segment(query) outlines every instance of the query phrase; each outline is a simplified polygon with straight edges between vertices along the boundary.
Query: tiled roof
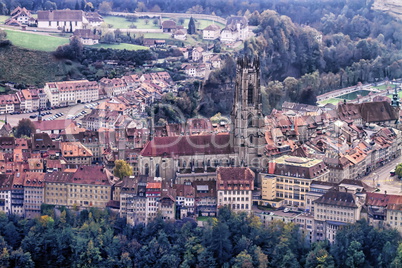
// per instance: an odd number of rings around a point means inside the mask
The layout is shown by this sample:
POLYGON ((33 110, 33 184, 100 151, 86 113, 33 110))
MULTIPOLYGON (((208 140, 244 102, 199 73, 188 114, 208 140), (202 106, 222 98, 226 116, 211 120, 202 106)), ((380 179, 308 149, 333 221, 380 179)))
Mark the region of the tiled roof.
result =
POLYGON ((171 137, 156 137, 151 141, 148 142, 144 148, 141 153, 142 156, 161 156, 166 155, 166 157, 172 157, 174 156, 204 154, 204 155, 217 154, 228 154, 233 153, 233 148, 230 143, 230 134, 219 134, 217 135, 202 135, 171 137))
POLYGON ((215 24, 212 24, 210 25, 203 29, 203 30, 208 31, 216 31, 220 30, 220 27, 219 26, 215 24))
POLYGON ((356 208, 358 207, 355 202, 355 199, 352 193, 336 191, 330 190, 332 191, 329 191, 319 198, 316 200, 312 202, 315 203, 336 206, 347 207, 356 208))
POLYGON ((219 167, 217 170, 217 190, 254 190, 254 182, 255 176, 254 172, 250 169, 246 167, 219 167))
POLYGON ((33 123, 36 129, 39 129, 40 131, 59 130, 63 130, 65 129, 72 124, 74 124, 74 121, 70 119, 59 119, 61 120, 43 121, 33 121, 33 123))
POLYGON ((38 21, 82 21, 84 16, 84 12, 80 10, 55 10, 53 11, 38 11, 38 21))

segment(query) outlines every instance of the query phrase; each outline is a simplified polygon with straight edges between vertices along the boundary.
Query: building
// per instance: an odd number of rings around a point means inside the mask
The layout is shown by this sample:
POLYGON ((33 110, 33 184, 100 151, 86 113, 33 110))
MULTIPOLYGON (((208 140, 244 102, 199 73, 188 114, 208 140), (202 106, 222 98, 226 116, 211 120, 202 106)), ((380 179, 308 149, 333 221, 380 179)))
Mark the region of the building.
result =
POLYGON ((41 215, 41 206, 44 201, 44 189, 45 183, 44 179, 45 175, 44 173, 30 172, 25 173, 23 192, 24 190, 24 199, 23 203, 24 209, 24 216, 27 218, 33 218, 41 215))
POLYGON ((74 36, 78 37, 82 44, 85 45, 94 45, 99 43, 100 36, 95 33, 94 30, 88 29, 76 29, 74 32, 73 36, 74 36))
POLYGON ((38 24, 38 28, 44 28, 49 29, 60 30, 66 32, 73 32, 77 29, 82 29, 86 27, 89 23, 88 19, 86 18, 85 13, 81 10, 48 10, 46 11, 38 11, 38 19, 37 17, 38 24))
POLYGON ((336 190, 332 190, 327 192, 322 196, 313 202, 315 207, 314 212, 314 219, 316 223, 316 240, 329 240, 332 244, 335 240, 336 233, 338 229, 345 225, 354 223, 360 219, 360 213, 364 202, 364 198, 344 189, 340 189, 340 191, 336 190))
POLYGON ((11 192, 13 181, 13 177, 15 177, 11 174, 0 174, 0 210, 6 214, 10 214, 12 210, 11 207, 11 192))
POLYGON ((161 27, 164 33, 174 33, 176 31, 177 27, 176 22, 172 20, 165 20, 164 22, 163 20, 161 27))
POLYGON ((45 84, 44 90, 50 102, 51 106, 55 107, 59 106, 63 106, 74 105, 78 103, 91 102, 99 99, 99 86, 97 82, 93 81, 91 82, 87 80, 79 80, 75 81, 53 82, 45 84))
POLYGON ((28 10, 24 7, 20 8, 22 7, 18 6, 10 13, 11 17, 7 19, 4 23, 7 25, 19 26, 24 25, 31 25, 31 19, 33 19, 33 18, 29 10, 28 10))
POLYGON ((59 206, 65 206, 71 208, 74 206, 84 208, 94 207, 105 208, 108 202, 113 199, 112 192, 112 186, 119 180, 105 168, 101 166, 81 166, 75 170, 69 170, 72 172, 58 172, 46 173, 45 178, 45 188, 44 203, 59 206))
POLYGON ((252 207, 252 192, 254 189, 254 183, 255 175, 253 171, 248 168, 244 167, 219 167, 217 170, 217 193, 218 207, 228 206, 234 211, 243 211, 250 212, 252 207))
POLYGON ((268 174, 261 174, 262 196, 262 203, 266 205, 277 206, 276 204, 282 200, 283 200, 283 204, 305 209, 306 207, 306 195, 310 189, 310 185, 313 181, 328 181, 329 175, 329 171, 323 161, 318 159, 313 159, 286 155, 278 158, 269 163, 268 174))
POLYGON ((223 42, 229 43, 239 41, 237 40, 243 41, 247 39, 249 31, 248 22, 247 18, 243 17, 236 16, 232 16, 227 19, 227 22, 225 28, 221 30, 220 36, 220 40, 223 42))
POLYGON ((110 79, 106 78, 102 78, 99 82, 100 87, 106 94, 109 97, 120 95, 126 93, 128 90, 128 86, 124 79, 122 78, 116 78, 110 79))
POLYGON ((203 29, 203 39, 208 40, 215 40, 219 38, 220 34, 220 27, 214 24, 212 24, 203 29))
POLYGON ((51 134, 60 134, 65 131, 65 129, 69 128, 73 128, 76 125, 74 121, 70 119, 63 119, 48 121, 43 121, 39 119, 38 121, 33 121, 37 133, 46 133, 50 135, 51 134))
POLYGON ((66 161, 69 164, 85 165, 89 165, 92 164, 92 159, 93 155, 91 151, 82 144, 79 142, 61 142, 60 147, 62 156, 66 161))

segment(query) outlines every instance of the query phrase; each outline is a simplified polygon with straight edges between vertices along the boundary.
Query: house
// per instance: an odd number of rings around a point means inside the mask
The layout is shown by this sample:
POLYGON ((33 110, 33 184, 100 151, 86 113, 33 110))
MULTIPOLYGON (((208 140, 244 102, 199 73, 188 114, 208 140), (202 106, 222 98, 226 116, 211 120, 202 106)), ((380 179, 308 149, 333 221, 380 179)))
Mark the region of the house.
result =
POLYGON ((211 57, 209 61, 211 62, 212 67, 216 69, 220 69, 222 65, 222 61, 219 55, 215 55, 211 57))
POLYGON ((183 30, 177 30, 173 35, 174 38, 180 40, 186 40, 186 32, 183 30))
POLYGON ((171 20, 165 20, 164 22, 163 20, 161 27, 164 33, 174 33, 176 31, 177 27, 177 25, 175 21, 171 20))
POLYGON ((247 39, 249 30, 247 18, 238 16, 232 16, 227 19, 227 22, 225 28, 221 31, 220 35, 220 39, 222 42, 226 42, 228 43, 238 41, 238 40, 243 41, 247 39))
POLYGON ((214 40, 219 38, 220 34, 220 27, 214 24, 212 24, 203 29, 203 39, 208 40, 214 40))
POLYGON ((192 53, 192 61, 196 62, 202 59, 202 52, 205 50, 201 47, 195 47, 197 48, 193 48, 192 53))
POLYGON ((187 65, 184 70, 186 74, 187 75, 191 77, 196 77, 197 75, 197 67, 193 65, 187 65))
POLYGON ((87 45, 94 45, 99 43, 100 36, 95 33, 94 32, 93 30, 89 29, 76 29, 74 32, 73 36, 74 36, 78 37, 82 44, 87 45))
POLYGON ((32 16, 29 10, 27 10, 24 6, 23 8, 19 7, 17 7, 10 13, 11 17, 6 20, 5 23, 6 25, 15 26, 27 25, 31 25, 32 20, 32 16))
POLYGON ((85 14, 86 20, 87 18, 88 24, 92 27, 97 27, 101 25, 104 21, 103 17, 98 13, 96 12, 86 12, 85 14))
POLYGON ((111 97, 114 96, 120 95, 127 92, 128 90, 128 86, 124 79, 120 78, 115 78, 111 79, 105 78, 103 78, 99 81, 100 89, 106 92, 107 96, 111 97))
POLYGON ((83 29, 89 23, 87 17, 86 19, 85 13, 81 10, 48 10, 46 11, 38 11, 38 16, 37 20, 38 22, 38 28, 42 28, 60 30, 67 32, 73 32, 77 29, 83 29))

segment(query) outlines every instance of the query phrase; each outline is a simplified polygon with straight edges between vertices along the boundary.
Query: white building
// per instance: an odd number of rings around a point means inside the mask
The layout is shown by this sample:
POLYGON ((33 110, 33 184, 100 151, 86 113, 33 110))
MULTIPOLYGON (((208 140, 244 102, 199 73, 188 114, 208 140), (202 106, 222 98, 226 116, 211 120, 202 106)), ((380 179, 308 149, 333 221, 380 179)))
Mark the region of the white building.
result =
POLYGON ((254 181, 255 175, 253 171, 248 168, 244 167, 219 167, 217 170, 217 191, 218 207, 224 206, 228 206, 234 211, 245 211, 250 212, 252 207, 252 192, 254 189, 254 181))
POLYGON ((62 106, 73 105, 77 103, 90 102, 94 101, 99 99, 99 85, 95 82, 91 82, 87 80, 79 80, 75 81, 55 82, 46 83, 44 89, 45 92, 52 106, 62 106))
POLYGON ((214 40, 218 38, 219 38, 220 34, 220 27, 214 24, 212 24, 203 29, 203 39, 208 40, 214 40))
POLYGON ((38 28, 45 28, 49 29, 62 30, 66 32, 72 32, 78 29, 83 29, 89 23, 86 17, 84 12, 81 10, 49 10, 47 11, 38 11, 38 19, 37 17, 38 24, 38 28))
POLYGON ((220 38, 222 42, 234 42, 239 40, 242 41, 246 40, 248 37, 249 29, 248 25, 248 21, 246 17, 232 16, 234 17, 230 17, 227 21, 226 26, 221 32, 220 38))

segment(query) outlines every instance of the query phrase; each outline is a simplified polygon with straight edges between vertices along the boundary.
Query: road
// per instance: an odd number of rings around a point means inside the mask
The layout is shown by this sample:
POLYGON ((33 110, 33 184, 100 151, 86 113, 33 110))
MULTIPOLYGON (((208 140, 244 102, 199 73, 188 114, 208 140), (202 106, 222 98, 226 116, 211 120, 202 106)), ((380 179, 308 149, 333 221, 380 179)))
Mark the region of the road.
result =
POLYGON ((390 171, 394 169, 397 164, 402 163, 402 155, 400 157, 392 161, 377 169, 373 172, 367 176, 363 177, 362 181, 368 185, 373 187, 373 181, 375 185, 379 184, 380 193, 384 193, 386 190, 388 194, 401 194, 402 190, 402 181, 396 176, 390 176, 390 171))

